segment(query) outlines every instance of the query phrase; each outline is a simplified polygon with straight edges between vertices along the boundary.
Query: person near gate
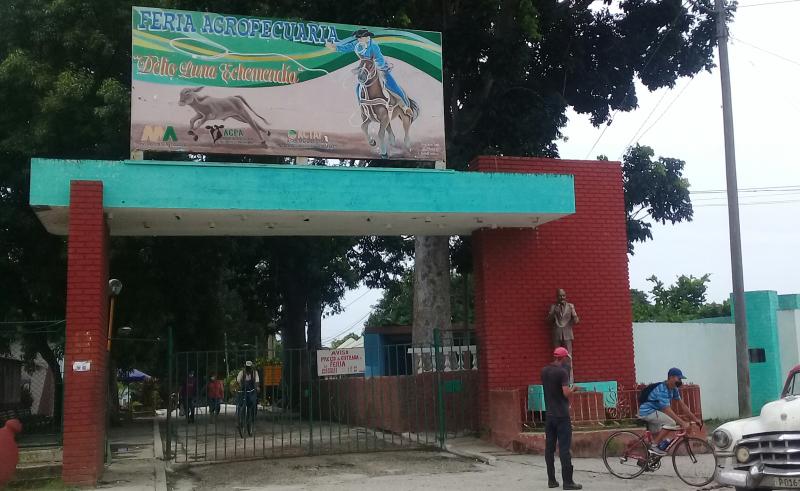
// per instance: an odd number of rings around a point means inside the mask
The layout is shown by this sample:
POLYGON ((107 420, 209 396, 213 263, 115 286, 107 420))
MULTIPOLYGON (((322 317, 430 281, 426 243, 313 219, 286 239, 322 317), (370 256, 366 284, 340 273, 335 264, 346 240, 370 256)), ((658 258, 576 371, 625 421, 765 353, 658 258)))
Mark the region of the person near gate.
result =
MULTIPOLYGON (((547 321, 550 325, 552 330, 552 340, 554 349, 563 346, 572 356, 573 352, 573 342, 574 338, 573 327, 579 323, 580 319, 573 304, 566 301, 566 294, 564 289, 557 289, 557 302, 551 306, 547 317, 547 321)), ((570 384, 574 383, 573 370, 573 361, 571 356, 567 367, 570 378, 570 384)))
POLYGON ((185 413, 187 418, 188 423, 194 423, 195 417, 195 409, 198 387, 197 380, 194 371, 190 369, 184 382, 179 389, 181 403, 185 409, 185 413))
POLYGON ((558 443, 563 483, 563 490, 576 490, 583 489, 581 485, 574 482, 570 451, 572 434, 572 429, 569 408, 569 399, 574 392, 582 391, 581 387, 571 387, 569 380, 569 374, 567 369, 570 355, 569 351, 563 347, 557 347, 553 353, 554 361, 544 367, 541 374, 546 410, 546 422, 545 427, 546 439, 545 458, 549 488, 555 488, 560 485, 555 476, 555 450, 558 443))
POLYGON ((248 406, 253 411, 257 408, 258 393, 260 386, 260 378, 257 370, 255 370, 253 362, 248 360, 245 363, 244 369, 239 372, 236 379, 240 394, 240 398, 239 403, 240 407, 248 406))
POLYGON ((222 381, 217 378, 216 374, 212 374, 209 382, 207 385, 207 394, 209 406, 209 413, 215 420, 220 411, 221 402, 224 396, 224 390, 222 381))

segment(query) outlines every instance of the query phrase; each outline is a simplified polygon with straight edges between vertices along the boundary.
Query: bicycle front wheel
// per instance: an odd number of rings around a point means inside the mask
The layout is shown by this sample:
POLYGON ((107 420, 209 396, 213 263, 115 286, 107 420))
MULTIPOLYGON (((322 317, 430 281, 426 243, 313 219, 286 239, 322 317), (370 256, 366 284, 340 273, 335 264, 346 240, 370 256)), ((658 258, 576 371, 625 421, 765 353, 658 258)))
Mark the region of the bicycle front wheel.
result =
POLYGON ((682 481, 691 486, 700 487, 709 484, 714 478, 716 467, 716 458, 713 448, 707 441, 697 438, 688 437, 679 442, 675 447, 672 454, 673 466, 676 473, 682 481))
POLYGON ((636 433, 629 431, 622 431, 612 434, 604 443, 602 456, 604 464, 611 474, 619 478, 626 479, 632 479, 638 476, 644 472, 646 468, 649 456, 647 446, 642 438, 636 433))

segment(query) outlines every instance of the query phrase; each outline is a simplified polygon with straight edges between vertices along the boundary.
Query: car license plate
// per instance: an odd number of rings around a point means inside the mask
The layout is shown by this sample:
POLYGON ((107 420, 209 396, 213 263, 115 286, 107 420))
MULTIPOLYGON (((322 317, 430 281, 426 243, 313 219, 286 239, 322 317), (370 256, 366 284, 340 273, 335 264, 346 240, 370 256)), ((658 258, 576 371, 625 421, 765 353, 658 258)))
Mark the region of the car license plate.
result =
POLYGON ((771 487, 783 489, 800 489, 800 478, 794 477, 772 477, 772 483, 771 487))

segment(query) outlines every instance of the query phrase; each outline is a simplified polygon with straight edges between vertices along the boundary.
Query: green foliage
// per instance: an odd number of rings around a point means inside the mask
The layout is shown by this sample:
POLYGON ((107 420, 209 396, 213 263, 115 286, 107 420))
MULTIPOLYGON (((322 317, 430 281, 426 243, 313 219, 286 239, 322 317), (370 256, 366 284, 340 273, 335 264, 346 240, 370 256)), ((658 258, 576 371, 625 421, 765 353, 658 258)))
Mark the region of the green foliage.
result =
MULTIPOLYGON (((365 326, 372 327, 397 325, 402 326, 412 325, 413 299, 413 275, 410 271, 404 275, 402 279, 388 286, 377 304, 366 321, 365 326)), ((464 292, 465 280, 467 289, 466 299, 469 310, 469 323, 474 323, 474 295, 472 277, 453 273, 451 277, 451 307, 453 325, 463 324, 465 312, 464 304, 465 300, 464 292)))
MULTIPOLYGON (((679 0, 611 0, 600 5, 583 2, 540 2, 532 0, 467 0, 441 3, 424 0, 353 0, 344 9, 340 0, 233 0, 223 3, 207 0, 144 0, 138 3, 158 7, 289 18, 313 18, 334 22, 442 31, 444 38, 444 87, 448 166, 463 169, 475 154, 557 156, 556 142, 565 123, 567 106, 590 116, 596 126, 608 122, 611 112, 636 108, 635 77, 639 76, 649 89, 672 86, 677 79, 711 67, 715 37, 710 0, 682 4, 679 0)), ((3 0, 0 7, 0 175, 0 320, 64 319, 66 270, 65 239, 47 234, 28 205, 30 157, 119 159, 127 157, 130 101, 131 2, 99 0, 3 0)), ((110 273, 126 285, 118 302, 117 325, 133 324, 139 338, 165 338, 167 326, 174 326, 176 350, 221 349, 224 331, 232 342, 250 342, 255 334, 282 331, 290 348, 302 343, 303 327, 323 310, 338 311, 343 292, 361 281, 372 287, 388 287, 391 299, 383 307, 386 321, 410 323, 410 310, 400 306, 411 297, 390 286, 398 283, 414 243, 406 238, 113 238, 110 273)), ((155 375, 165 374, 164 344, 116 343, 113 355, 120 368, 133 365, 155 375)), ((52 342, 57 334, 36 333, 26 343, 27 354, 41 353, 51 366, 58 366, 52 342)), ((654 220, 673 220, 670 207, 663 213, 656 200, 673 196, 660 191, 636 203, 647 204, 654 220)), ((469 273, 468 248, 460 246, 459 273, 469 273)), ((166 158, 212 160, 219 157, 172 155, 166 158)), ((462 289, 454 288, 454 302, 460 301, 462 289)), ((633 237, 649 237, 649 230, 641 230, 633 237)), ((464 308, 453 308, 456 319, 464 308)))
POLYGON ((681 275, 673 285, 667 286, 654 275, 648 278, 653 285, 649 294, 635 289, 631 289, 634 322, 682 322, 695 319, 730 316, 731 312, 729 300, 725 300, 722 304, 706 301, 707 285, 710 281, 710 275, 706 274, 698 278, 691 276, 681 275))
POLYGON ((651 225, 646 218, 662 223, 674 223, 692 220, 693 210, 690 199, 689 182, 683 175, 684 161, 678 159, 661 157, 653 160, 654 152, 651 147, 638 145, 629 148, 623 159, 623 175, 627 221, 628 252, 632 254, 634 249, 634 242, 643 242, 652 238, 651 225))

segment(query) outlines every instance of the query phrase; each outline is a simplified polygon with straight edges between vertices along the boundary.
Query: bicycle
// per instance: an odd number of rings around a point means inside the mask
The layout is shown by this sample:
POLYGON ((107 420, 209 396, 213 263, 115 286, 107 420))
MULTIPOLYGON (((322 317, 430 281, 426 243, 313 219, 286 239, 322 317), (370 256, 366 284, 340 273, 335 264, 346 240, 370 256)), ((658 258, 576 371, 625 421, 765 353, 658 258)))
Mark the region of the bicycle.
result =
MULTIPOLYGON (((606 467, 612 475, 622 479, 633 479, 645 472, 654 472, 661 468, 661 458, 667 456, 654 453, 650 448, 653 441, 651 432, 646 430, 642 437, 635 432, 622 430, 614 433, 608 437, 604 443, 602 457, 606 467)), ((716 468, 716 457, 713 447, 705 440, 687 435, 687 430, 677 428, 674 437, 665 450, 667 455, 671 454, 674 469, 678 477, 685 483, 691 486, 702 487, 713 481, 716 468)))
POLYGON ((246 426, 248 436, 252 436, 255 422, 255 416, 257 407, 256 390, 252 389, 247 391, 241 390, 238 391, 237 410, 237 427, 240 437, 244 438, 243 430, 246 426))

